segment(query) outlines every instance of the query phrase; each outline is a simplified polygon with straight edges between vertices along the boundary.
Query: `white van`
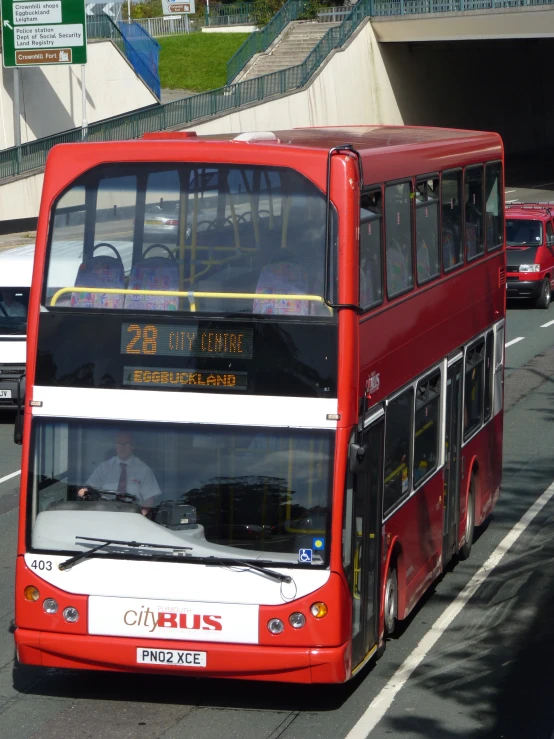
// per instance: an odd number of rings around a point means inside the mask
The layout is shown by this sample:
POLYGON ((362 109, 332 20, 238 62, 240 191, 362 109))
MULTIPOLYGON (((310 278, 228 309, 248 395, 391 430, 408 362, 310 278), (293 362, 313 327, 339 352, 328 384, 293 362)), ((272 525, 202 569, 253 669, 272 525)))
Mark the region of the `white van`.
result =
POLYGON ((25 373, 27 313, 32 275, 34 254, 34 245, 28 245, 0 251, 0 411, 17 408, 17 395, 19 378, 25 373))

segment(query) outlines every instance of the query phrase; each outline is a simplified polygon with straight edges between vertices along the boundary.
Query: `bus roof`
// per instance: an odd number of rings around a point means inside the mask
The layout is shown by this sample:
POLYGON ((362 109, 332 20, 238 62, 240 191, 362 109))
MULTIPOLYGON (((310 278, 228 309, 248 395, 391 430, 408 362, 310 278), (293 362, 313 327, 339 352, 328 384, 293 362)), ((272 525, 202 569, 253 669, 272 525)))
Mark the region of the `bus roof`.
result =
POLYGON ((30 287, 32 278, 33 265, 35 245, 23 245, 25 246, 15 247, 0 251, 0 288, 13 287, 30 287))
POLYGON ((371 125, 357 125, 353 126, 300 128, 281 131, 256 131, 245 134, 236 134, 230 133, 199 135, 192 131, 180 132, 165 132, 145 134, 143 138, 151 141, 158 140, 185 140, 190 141, 199 140, 243 142, 282 146, 289 145, 312 149, 320 149, 326 151, 351 142, 357 150, 364 153, 377 149, 412 146, 437 143, 461 144, 470 141, 494 142, 500 148, 500 137, 495 133, 433 127, 371 125))
POLYGON ((194 131, 149 133, 139 140, 62 144, 53 147, 48 158, 43 191, 47 202, 71 181, 88 170, 100 164, 126 162, 221 163, 293 168, 309 177, 322 190, 326 189, 329 150, 350 144, 361 155, 364 185, 372 184, 504 158, 502 140, 497 133, 440 128, 408 126, 372 126, 365 125, 321 128, 300 128, 291 130, 197 135, 194 131))

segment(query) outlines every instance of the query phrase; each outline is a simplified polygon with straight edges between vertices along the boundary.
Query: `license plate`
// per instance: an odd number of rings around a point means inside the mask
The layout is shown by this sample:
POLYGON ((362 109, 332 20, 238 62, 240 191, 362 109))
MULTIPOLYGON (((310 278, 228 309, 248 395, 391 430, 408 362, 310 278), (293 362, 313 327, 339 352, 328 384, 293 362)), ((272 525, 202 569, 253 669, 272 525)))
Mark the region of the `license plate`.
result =
POLYGON ((12 391, 10 390, 0 390, 0 398, 11 398, 12 396, 12 391))
POLYGON ((146 664, 167 665, 179 667, 206 667, 207 661, 207 653, 198 651, 165 650, 144 648, 137 648, 137 663, 142 664, 146 664))

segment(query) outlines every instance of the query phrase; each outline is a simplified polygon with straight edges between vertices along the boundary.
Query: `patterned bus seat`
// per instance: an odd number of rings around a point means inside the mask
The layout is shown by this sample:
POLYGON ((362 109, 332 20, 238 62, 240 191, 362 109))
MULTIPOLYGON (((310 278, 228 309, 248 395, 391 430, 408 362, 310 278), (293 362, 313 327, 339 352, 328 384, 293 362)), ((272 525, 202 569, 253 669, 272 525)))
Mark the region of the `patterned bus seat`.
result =
MULTIPOLYGON (((300 265, 289 262, 277 262, 263 267, 257 284, 256 293, 265 295, 278 294, 308 294, 309 283, 306 269, 300 265)), ((295 300, 279 299, 275 300, 256 298, 253 302, 253 313, 261 314, 290 315, 307 315, 309 311, 309 302, 304 300, 295 300)))
MULTIPOLYGON (((164 257, 149 257, 133 265, 127 289, 166 291, 179 291, 179 274, 177 261, 164 257)), ((127 295, 125 297, 125 308, 133 310, 144 310, 177 311, 179 303, 179 296, 147 295, 127 295)))
MULTIPOLYGON (((86 288, 99 288, 116 289, 125 287, 123 266, 120 259, 107 255, 98 255, 84 261, 79 267, 75 282, 75 287, 86 288)), ((80 292, 72 292, 71 299, 71 306, 85 308, 103 308, 116 309, 123 308, 124 303, 123 294, 80 292)))

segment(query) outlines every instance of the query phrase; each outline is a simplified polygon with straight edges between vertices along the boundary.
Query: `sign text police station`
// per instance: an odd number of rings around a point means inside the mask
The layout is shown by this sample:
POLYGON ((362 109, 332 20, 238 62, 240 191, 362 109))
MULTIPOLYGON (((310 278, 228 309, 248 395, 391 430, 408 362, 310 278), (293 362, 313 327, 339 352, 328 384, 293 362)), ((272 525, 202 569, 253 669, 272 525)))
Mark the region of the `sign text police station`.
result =
POLYGON ((85 8, 84 0, 1 0, 2 9, 3 62, 5 67, 46 65, 47 64, 83 64, 87 62, 85 8))

